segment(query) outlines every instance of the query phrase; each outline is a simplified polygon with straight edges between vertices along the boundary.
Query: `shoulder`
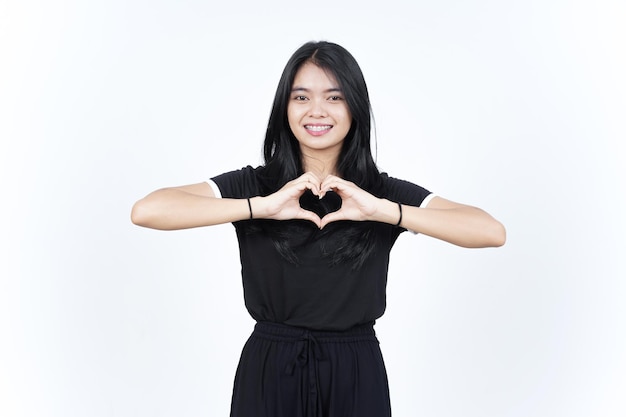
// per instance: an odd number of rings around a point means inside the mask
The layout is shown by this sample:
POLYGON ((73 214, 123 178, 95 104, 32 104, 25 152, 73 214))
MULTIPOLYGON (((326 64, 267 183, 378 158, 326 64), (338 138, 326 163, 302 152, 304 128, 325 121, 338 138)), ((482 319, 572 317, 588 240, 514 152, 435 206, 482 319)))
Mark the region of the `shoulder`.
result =
POLYGON ((385 173, 381 173, 382 187, 382 197, 387 199, 405 204, 416 206, 420 206, 427 197, 432 194, 430 191, 423 187, 412 182, 392 177, 385 173))
POLYGON ((222 196, 228 198, 245 198, 258 195, 259 191, 259 178, 263 167, 258 167, 254 168, 249 165, 240 169, 227 172, 211 178, 211 180, 218 186, 222 196))

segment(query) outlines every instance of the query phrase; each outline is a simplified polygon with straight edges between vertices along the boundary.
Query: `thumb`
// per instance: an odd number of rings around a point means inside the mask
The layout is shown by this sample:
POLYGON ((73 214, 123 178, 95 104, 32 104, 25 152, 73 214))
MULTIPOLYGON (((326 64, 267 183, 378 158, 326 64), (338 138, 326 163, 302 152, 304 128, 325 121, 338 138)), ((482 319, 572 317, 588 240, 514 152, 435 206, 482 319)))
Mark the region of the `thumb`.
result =
POLYGON ((302 210, 298 213, 297 218, 304 220, 307 220, 312 222, 319 228, 321 228, 321 224, 322 220, 317 214, 311 211, 306 210, 302 210))
POLYGON ((322 229, 329 224, 336 221, 345 220, 345 216, 341 209, 340 210, 330 213, 326 215, 321 219, 319 227, 322 229))

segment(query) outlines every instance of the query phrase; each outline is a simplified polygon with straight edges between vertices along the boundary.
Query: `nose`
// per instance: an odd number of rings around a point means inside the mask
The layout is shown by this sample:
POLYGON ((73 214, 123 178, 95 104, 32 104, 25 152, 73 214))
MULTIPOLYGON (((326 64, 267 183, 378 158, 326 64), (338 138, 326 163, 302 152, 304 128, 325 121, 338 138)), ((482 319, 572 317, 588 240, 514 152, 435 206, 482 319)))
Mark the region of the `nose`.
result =
POLYGON ((313 117, 319 118, 320 117, 325 117, 327 114, 323 100, 319 100, 318 99, 314 100, 311 100, 311 106, 309 112, 309 114, 313 117))

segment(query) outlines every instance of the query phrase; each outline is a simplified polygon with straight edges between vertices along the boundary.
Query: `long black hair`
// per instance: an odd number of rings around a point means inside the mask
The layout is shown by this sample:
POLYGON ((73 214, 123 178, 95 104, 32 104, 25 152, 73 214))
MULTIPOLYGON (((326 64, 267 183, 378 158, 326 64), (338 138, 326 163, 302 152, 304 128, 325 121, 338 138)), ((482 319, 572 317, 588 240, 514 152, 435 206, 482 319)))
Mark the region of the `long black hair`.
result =
MULTIPOLYGON (((287 110, 295 77, 299 69, 306 63, 312 63, 334 76, 342 92, 352 118, 352 124, 343 142, 337 164, 337 172, 340 177, 375 195, 379 195, 382 179, 371 152, 371 108, 367 86, 361 70, 356 60, 345 48, 333 42, 308 42, 296 50, 285 66, 277 88, 267 128, 263 150, 265 163, 260 175, 264 196, 274 192, 288 182, 303 174, 302 156, 299 144, 289 126, 287 110)), ((331 265, 348 262, 355 268, 359 268, 371 253, 376 243, 371 237, 371 227, 366 227, 360 222, 347 221, 331 223, 320 233, 312 223, 301 221, 288 221, 277 224, 260 221, 250 231, 260 229, 271 235, 277 249, 283 257, 297 264, 298 259, 294 251, 299 245, 332 233, 333 238, 324 240, 333 242, 327 247, 321 246, 331 265)), ((322 216, 331 209, 332 201, 319 208, 318 215, 322 216)))
POLYGON ((372 156, 370 139, 371 131, 371 108, 367 86, 360 67, 352 55, 342 46, 330 42, 323 41, 305 43, 291 57, 285 67, 278 85, 266 133, 263 152, 267 174, 276 179, 278 188, 303 173, 302 160, 299 144, 289 126, 287 115, 287 109, 295 76, 304 63, 312 63, 333 75, 344 95, 347 106, 352 117, 352 125, 344 141, 338 161, 337 172, 343 178, 353 182, 363 189, 370 191, 378 186, 379 172, 372 156))

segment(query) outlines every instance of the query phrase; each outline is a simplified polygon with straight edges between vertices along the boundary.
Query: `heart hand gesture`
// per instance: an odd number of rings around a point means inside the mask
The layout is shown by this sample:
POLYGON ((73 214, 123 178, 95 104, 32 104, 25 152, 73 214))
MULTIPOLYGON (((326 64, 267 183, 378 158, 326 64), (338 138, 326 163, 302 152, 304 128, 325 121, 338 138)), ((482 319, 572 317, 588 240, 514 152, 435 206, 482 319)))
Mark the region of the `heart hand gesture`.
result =
POLYGON ((327 177, 322 182, 314 173, 308 172, 284 185, 281 189, 263 199, 262 217, 277 220, 301 219, 311 221, 321 228, 334 221, 347 220, 359 221, 368 220, 377 220, 375 216, 379 210, 381 199, 378 198, 363 190, 355 184, 332 175, 327 177), (303 208, 303 201, 310 201, 311 199, 303 198, 308 190, 319 199, 330 199, 330 191, 336 193, 341 199, 340 203, 330 202, 324 206, 336 205, 322 212, 307 202, 303 208))

